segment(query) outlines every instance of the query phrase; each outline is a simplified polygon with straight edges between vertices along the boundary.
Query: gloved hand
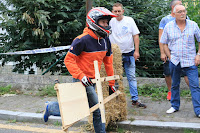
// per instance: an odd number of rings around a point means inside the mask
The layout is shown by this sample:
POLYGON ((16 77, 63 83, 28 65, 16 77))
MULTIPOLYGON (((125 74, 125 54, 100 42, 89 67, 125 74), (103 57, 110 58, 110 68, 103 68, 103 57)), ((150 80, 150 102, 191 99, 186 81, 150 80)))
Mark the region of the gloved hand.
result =
POLYGON ((92 81, 86 76, 84 76, 81 80, 82 84, 86 87, 91 86, 93 85, 92 81))
POLYGON ((113 94, 116 90, 115 86, 109 86, 109 95, 113 94))

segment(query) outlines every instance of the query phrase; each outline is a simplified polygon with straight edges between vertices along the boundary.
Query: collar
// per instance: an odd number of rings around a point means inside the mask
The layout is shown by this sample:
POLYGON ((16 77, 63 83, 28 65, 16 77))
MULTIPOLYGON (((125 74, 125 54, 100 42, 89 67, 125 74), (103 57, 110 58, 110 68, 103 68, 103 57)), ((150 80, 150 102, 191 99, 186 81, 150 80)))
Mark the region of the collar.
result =
MULTIPOLYGON (((185 27, 183 31, 188 27, 188 21, 189 20, 185 19, 186 25, 185 23, 185 27)), ((176 22, 176 18, 175 20, 173 20, 176 27, 179 28, 176 22)))
POLYGON ((94 31, 87 27, 85 27, 83 33, 87 33, 88 34, 95 39, 101 38, 100 39, 103 37, 98 37, 94 32, 94 31))
MULTIPOLYGON (((186 27, 188 23, 188 19, 185 19, 186 25, 186 27)), ((175 20, 173 20, 176 26, 177 25, 178 26, 176 22, 176 18, 175 20)))

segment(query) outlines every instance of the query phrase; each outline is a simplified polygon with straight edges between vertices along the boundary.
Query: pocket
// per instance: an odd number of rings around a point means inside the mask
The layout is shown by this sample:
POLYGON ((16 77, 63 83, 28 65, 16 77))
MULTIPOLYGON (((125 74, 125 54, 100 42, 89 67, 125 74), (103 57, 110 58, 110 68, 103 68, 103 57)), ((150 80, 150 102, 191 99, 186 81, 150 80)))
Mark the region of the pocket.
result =
POLYGON ((173 33, 169 35, 169 42, 171 42, 170 45, 172 46, 176 44, 177 40, 178 40, 182 37, 178 34, 173 33))
POLYGON ((124 62, 130 62, 130 60, 129 56, 124 56, 122 60, 124 62))
POLYGON ((193 70, 198 69, 198 67, 194 65, 192 66, 190 66, 189 69, 193 70))
POLYGON ((187 39, 188 45, 190 45, 194 44, 194 35, 187 35, 187 39))

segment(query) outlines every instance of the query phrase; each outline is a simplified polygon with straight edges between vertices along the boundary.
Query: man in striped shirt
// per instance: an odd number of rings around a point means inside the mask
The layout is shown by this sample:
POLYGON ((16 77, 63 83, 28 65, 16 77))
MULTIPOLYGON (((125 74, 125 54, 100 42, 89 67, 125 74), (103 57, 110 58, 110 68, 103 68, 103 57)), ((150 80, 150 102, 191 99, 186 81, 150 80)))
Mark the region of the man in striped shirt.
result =
MULTIPOLYGON (((160 39, 162 35, 164 28, 168 22, 175 20, 175 19, 174 15, 173 10, 176 5, 182 5, 182 1, 180 0, 172 0, 170 3, 171 10, 171 14, 168 15, 162 18, 161 22, 160 20, 159 29, 159 41, 160 53, 160 57, 163 62, 163 74, 165 78, 166 84, 168 88, 167 100, 171 101, 171 77, 169 67, 169 61, 165 53, 164 52, 163 46, 160 42, 160 39)), ((184 77, 185 81, 189 87, 189 82, 187 77, 183 69, 181 72, 181 77, 184 77)), ((185 17, 188 19, 189 19, 189 17, 185 17)))
POLYGON ((183 5, 176 5, 174 8, 173 12, 176 19, 168 23, 165 27, 162 35, 160 41, 160 43, 164 44, 164 51, 170 61, 169 65, 170 69, 170 73, 172 78, 171 99, 171 108, 165 112, 168 113, 173 113, 179 110, 180 104, 180 95, 179 91, 180 83, 180 78, 181 70, 183 69, 188 77, 190 90, 191 90, 192 100, 193 105, 196 116, 200 118, 200 92, 198 74, 198 67, 197 67, 200 63, 200 31, 198 26, 196 22, 186 19, 186 15, 187 11, 183 5), (199 48, 197 54, 196 53, 195 40, 195 36, 199 44, 199 48))

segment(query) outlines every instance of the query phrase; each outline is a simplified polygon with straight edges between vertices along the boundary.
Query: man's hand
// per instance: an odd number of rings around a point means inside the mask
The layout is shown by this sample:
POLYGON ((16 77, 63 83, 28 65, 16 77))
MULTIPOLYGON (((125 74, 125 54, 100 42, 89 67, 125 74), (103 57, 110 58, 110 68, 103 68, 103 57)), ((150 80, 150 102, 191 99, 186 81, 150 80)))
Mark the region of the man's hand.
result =
POLYGON ((116 90, 115 86, 109 86, 109 95, 113 94, 116 90))
POLYGON ((86 87, 91 86, 93 86, 93 84, 91 80, 86 76, 84 76, 81 80, 82 84, 86 87))
POLYGON ((195 60, 195 66, 198 66, 200 63, 200 55, 196 55, 195 60))
POLYGON ((162 61, 166 62, 167 61, 167 57, 165 53, 162 53, 160 57, 162 61))
POLYGON ((136 62, 137 60, 140 56, 139 52, 136 52, 135 50, 133 57, 134 56, 136 62))

